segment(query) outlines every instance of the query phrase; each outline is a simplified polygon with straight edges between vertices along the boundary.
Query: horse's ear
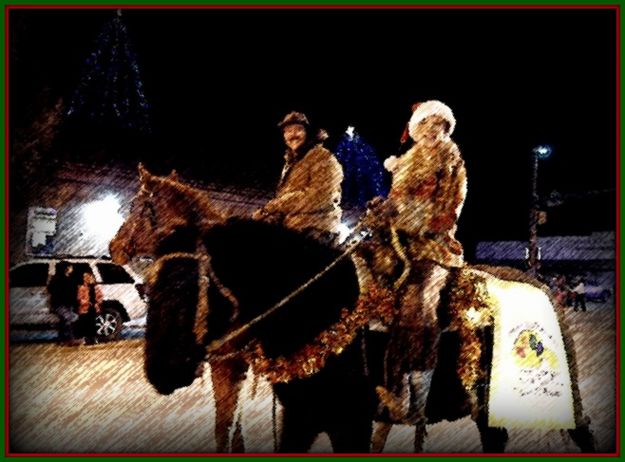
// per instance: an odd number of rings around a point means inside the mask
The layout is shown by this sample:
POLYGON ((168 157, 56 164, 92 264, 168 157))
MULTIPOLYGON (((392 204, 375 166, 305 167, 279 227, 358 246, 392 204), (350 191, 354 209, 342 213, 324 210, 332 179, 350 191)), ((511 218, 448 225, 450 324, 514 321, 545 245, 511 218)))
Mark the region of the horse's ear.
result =
POLYGON ((140 182, 144 183, 146 181, 152 176, 144 166, 142 162, 138 164, 138 169, 140 182))
POLYGON ((174 181, 179 181, 179 177, 177 172, 174 168, 168 176, 168 178, 174 181))

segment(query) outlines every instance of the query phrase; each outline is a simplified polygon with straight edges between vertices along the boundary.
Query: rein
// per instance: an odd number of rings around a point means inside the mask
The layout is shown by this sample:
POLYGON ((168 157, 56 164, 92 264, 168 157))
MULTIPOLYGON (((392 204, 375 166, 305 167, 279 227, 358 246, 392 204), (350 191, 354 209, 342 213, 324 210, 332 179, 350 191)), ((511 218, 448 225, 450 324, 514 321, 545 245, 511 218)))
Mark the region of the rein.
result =
MULTIPOLYGON (((195 317, 193 330, 198 344, 203 344, 204 338, 208 331, 208 313, 209 309, 208 302, 208 290, 210 286, 210 280, 214 283, 222 296, 230 302, 233 308, 233 312, 230 317, 230 321, 235 321, 239 314, 239 302, 230 289, 223 285, 213 269, 211 262, 211 257, 201 239, 198 240, 194 257, 198 259, 198 304, 195 317)), ((220 355, 219 358, 222 359, 238 354, 238 351, 233 353, 225 355, 220 355)))
MULTIPOLYGON (((194 331, 197 343, 201 346, 204 342, 204 337, 208 331, 208 293, 209 281, 212 280, 222 296, 232 303, 233 311, 229 321, 235 321, 239 315, 239 301, 229 289, 221 283, 214 270, 211 263, 211 258, 204 247, 204 253, 200 254, 199 295, 198 308, 196 315, 194 326, 194 331), (210 277, 205 277, 206 273, 210 277), (205 310, 201 309, 205 306, 205 310), (201 320, 205 320, 204 324, 201 320)), ((217 354, 213 353, 210 357, 211 360, 226 360, 238 356, 249 348, 248 344, 244 348, 235 350, 228 353, 217 354)), ((208 350, 205 357, 208 361, 208 350)))
MULTIPOLYGON (((206 349, 207 360, 214 358, 214 352, 220 349, 226 344, 239 337, 251 328, 271 315, 288 303, 294 298, 303 292, 309 287, 324 276, 346 257, 352 253, 360 244, 364 240, 364 235, 362 238, 352 240, 340 255, 318 273, 303 284, 294 290, 266 311, 230 333, 219 339, 212 342, 206 349)), ((352 236, 356 235, 362 227, 360 223, 351 233, 352 236)))
MULTIPOLYGON (((208 314, 209 310, 208 301, 208 291, 210 283, 210 279, 206 276, 210 263, 209 256, 204 252, 199 254, 198 265, 198 303, 195 317, 193 330, 197 343, 201 345, 208 331, 208 314)), ((196 259, 198 255, 196 252, 196 259)))

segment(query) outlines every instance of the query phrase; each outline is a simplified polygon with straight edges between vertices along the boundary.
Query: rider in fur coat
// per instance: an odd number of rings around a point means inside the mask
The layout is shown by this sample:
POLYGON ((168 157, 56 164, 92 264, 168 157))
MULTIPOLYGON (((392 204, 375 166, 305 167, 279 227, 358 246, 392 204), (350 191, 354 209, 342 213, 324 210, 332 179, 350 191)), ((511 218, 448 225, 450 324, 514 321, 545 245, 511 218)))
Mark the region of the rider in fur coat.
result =
MULTIPOLYGON (((455 238, 458 218, 465 200, 467 185, 465 166, 457 147, 450 138, 455 126, 455 119, 450 108, 439 101, 429 101, 416 106, 408 125, 410 136, 415 143, 399 158, 392 156, 385 161, 385 166, 393 175, 389 198, 368 214, 379 219, 378 226, 387 236, 386 246, 391 246, 399 260, 403 262, 404 271, 394 287, 398 295, 399 315, 392 329, 387 355, 388 361, 387 388, 379 390, 382 401, 390 409, 391 419, 409 423, 423 417, 425 401, 437 359, 437 351, 441 330, 438 324, 437 313, 441 291, 446 285, 452 268, 462 267, 464 263, 462 245, 455 238), (420 403, 409 402, 409 387, 421 388, 411 393, 422 398, 420 403)), ((388 275, 390 268, 376 268, 374 260, 372 271, 388 275)))
POLYGON ((459 216, 466 197, 467 185, 466 171, 458 147, 449 137, 453 131, 455 121, 450 109, 442 103, 435 101, 430 101, 418 106, 410 120, 409 127, 409 134, 415 142, 407 152, 398 158, 393 156, 385 160, 385 168, 392 173, 392 183, 389 199, 390 205, 396 210, 392 226, 409 237, 410 242, 409 251, 412 260, 429 260, 446 267, 460 267, 464 264, 462 246, 455 236, 459 216))

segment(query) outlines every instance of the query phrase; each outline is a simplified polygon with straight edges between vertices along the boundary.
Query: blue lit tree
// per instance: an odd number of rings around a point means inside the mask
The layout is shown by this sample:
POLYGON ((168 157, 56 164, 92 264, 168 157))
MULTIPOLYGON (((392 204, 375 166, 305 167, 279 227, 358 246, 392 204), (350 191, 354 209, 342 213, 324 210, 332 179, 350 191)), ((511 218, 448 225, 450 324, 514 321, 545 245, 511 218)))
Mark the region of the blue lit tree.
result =
POLYGON ((112 124, 123 129, 130 129, 145 133, 151 132, 148 114, 149 107, 144 92, 136 57, 130 45, 127 30, 121 19, 121 11, 117 10, 117 17, 106 23, 97 39, 95 50, 87 57, 82 77, 74 93, 67 112, 67 116, 78 116, 104 124, 112 124))
POLYGON ((343 203, 348 206, 364 207, 369 200, 377 196, 387 196, 388 188, 385 181, 383 168, 373 148, 368 144, 354 131, 353 127, 349 127, 339 142, 335 150, 336 156, 342 165, 344 172, 344 180, 342 186, 343 203))

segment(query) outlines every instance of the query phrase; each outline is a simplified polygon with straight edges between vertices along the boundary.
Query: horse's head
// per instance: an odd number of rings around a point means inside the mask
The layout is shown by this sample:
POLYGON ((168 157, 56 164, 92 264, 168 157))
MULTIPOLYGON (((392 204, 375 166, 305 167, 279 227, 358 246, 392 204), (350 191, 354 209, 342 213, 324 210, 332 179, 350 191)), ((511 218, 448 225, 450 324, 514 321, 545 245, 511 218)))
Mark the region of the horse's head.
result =
MULTIPOLYGON (((224 335, 232 327, 234 319, 234 307, 229 296, 219 289, 219 280, 209 268, 210 264, 207 256, 185 253, 173 253, 161 257, 151 266, 147 280, 150 296, 145 337, 145 360, 144 364, 147 378, 157 391, 162 394, 169 394, 177 389, 190 385, 197 377, 201 376, 208 343, 224 335)), ((229 343, 219 350, 219 355, 229 354, 237 348, 234 343, 229 343)))
POLYGON ((203 347, 203 332, 198 332, 197 325, 203 328, 207 324, 206 309, 201 307, 201 303, 206 303, 206 297, 202 301, 203 280, 201 276, 200 260, 193 255, 180 253, 167 255, 157 260, 150 269, 147 280, 150 294, 150 299, 145 336, 145 372, 149 381, 160 394, 169 394, 180 388, 190 385, 201 373, 205 351, 203 347))
POLYGON ((140 187, 131 204, 130 214, 110 244, 109 248, 113 261, 124 264, 137 255, 157 256, 176 251, 194 251, 197 235, 216 223, 222 222, 223 218, 214 208, 205 192, 191 187, 180 182, 175 171, 164 177, 152 175, 141 163, 138 168, 140 187))

